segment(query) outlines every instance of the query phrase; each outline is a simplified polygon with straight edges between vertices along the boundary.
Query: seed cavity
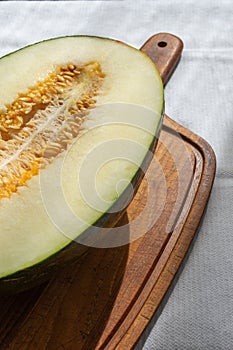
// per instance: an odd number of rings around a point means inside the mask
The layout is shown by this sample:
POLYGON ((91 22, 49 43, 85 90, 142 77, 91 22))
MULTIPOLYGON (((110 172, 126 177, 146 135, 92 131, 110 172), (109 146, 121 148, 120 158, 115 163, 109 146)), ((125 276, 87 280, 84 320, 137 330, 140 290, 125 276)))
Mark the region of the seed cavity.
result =
POLYGON ((38 175, 39 171, 47 166, 58 156, 67 149, 72 142, 84 129, 82 125, 86 119, 91 109, 95 107, 96 101, 95 97, 101 94, 101 88, 105 76, 98 62, 90 62, 86 64, 78 67, 72 63, 57 67, 42 81, 37 82, 35 86, 29 87, 26 93, 19 93, 17 97, 10 105, 6 105, 5 111, 0 111, 0 199, 10 197, 12 193, 17 192, 18 187, 22 186, 26 186, 26 182, 35 175, 38 175))

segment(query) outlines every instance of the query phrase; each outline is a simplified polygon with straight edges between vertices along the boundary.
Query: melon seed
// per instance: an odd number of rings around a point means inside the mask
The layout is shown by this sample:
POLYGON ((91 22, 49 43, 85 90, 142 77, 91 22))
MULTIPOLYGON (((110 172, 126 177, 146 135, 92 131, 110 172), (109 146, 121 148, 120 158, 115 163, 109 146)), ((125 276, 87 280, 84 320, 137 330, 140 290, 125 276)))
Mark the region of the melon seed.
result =
POLYGON ((95 105, 96 101, 93 97, 97 95, 101 87, 104 77, 103 73, 100 66, 97 62, 92 62, 79 67, 71 63, 58 67, 43 81, 38 82, 35 86, 31 87, 24 93, 19 93, 17 98, 10 104, 5 106, 6 110, 0 112, 0 198, 6 197, 10 197, 13 192, 16 192, 19 186, 25 186, 27 181, 33 176, 39 173, 40 168, 44 168, 50 164, 54 158, 64 151, 83 129, 82 124, 85 121, 90 109, 95 105), (77 96, 82 96, 77 100, 73 102, 73 95, 69 98, 71 92, 75 94, 77 90, 77 96), (85 81, 85 87, 84 91, 80 91, 79 83, 85 81))

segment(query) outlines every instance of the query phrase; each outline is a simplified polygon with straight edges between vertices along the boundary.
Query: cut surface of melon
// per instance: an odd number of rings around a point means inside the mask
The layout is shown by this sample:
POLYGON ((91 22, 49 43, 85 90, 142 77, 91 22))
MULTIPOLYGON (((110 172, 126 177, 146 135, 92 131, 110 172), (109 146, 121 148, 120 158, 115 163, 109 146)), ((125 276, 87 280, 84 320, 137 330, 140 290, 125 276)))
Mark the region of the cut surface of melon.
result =
POLYGON ((82 234, 90 225, 94 225, 105 213, 109 211, 131 182, 143 162, 154 139, 157 135, 163 112, 163 86, 159 75, 154 65, 146 55, 128 45, 109 39, 95 37, 74 36, 53 39, 29 46, 6 56, 0 59, 0 231, 0 279, 41 262, 62 249, 82 234))

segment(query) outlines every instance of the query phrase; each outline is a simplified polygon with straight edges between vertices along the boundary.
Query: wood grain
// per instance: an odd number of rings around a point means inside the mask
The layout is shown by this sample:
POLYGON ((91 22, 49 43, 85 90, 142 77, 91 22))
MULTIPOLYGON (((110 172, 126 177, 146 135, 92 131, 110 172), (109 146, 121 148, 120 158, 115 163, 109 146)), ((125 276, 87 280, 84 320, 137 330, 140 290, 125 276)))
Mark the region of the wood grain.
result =
MULTIPOLYGON (((165 116, 163 126, 153 161, 125 215, 118 224, 119 230, 122 225, 128 229, 124 233, 133 239, 129 245, 107 249, 97 249, 91 248, 82 260, 65 268, 47 284, 41 287, 14 297, 5 297, 0 300, 0 315, 1 329, 0 334, 1 350, 53 350, 132 349, 154 315, 159 312, 159 308, 173 281, 194 237, 208 200, 215 173, 215 156, 207 142, 165 116)), ((166 52, 168 45, 152 49, 155 42, 170 42, 174 39, 174 47, 177 47, 177 38, 165 33, 152 37, 143 47, 143 51, 153 54, 157 61, 164 49, 159 68, 164 83, 166 83, 180 56, 180 47, 169 56, 166 52)))
POLYGON ((160 33, 153 36, 142 46, 141 50, 147 54, 152 60, 155 64, 159 71, 164 85, 166 84, 171 76, 177 65, 180 59, 183 48, 183 43, 181 39, 176 36, 166 33, 160 33))

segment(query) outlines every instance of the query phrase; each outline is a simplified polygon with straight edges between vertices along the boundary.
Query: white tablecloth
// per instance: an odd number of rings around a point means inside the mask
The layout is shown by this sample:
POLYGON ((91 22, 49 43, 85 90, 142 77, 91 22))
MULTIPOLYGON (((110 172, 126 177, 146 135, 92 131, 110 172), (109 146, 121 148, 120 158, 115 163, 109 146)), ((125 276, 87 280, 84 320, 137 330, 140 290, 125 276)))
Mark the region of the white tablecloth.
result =
POLYGON ((144 350, 188 350, 192 349, 217 350, 233 350, 233 215, 232 211, 233 205, 233 4, 232 0, 187 1, 183 0, 153 1, 122 1, 96 1, 6 2, 0 2, 0 56, 28 44, 55 36, 78 34, 86 34, 111 37, 124 41, 138 48, 153 34, 160 32, 169 32, 177 35, 184 41, 185 47, 182 60, 166 89, 166 113, 180 123, 205 138, 213 147, 217 156, 217 175, 207 212, 190 256, 180 277, 160 317, 148 336, 144 336, 140 343, 144 350))

